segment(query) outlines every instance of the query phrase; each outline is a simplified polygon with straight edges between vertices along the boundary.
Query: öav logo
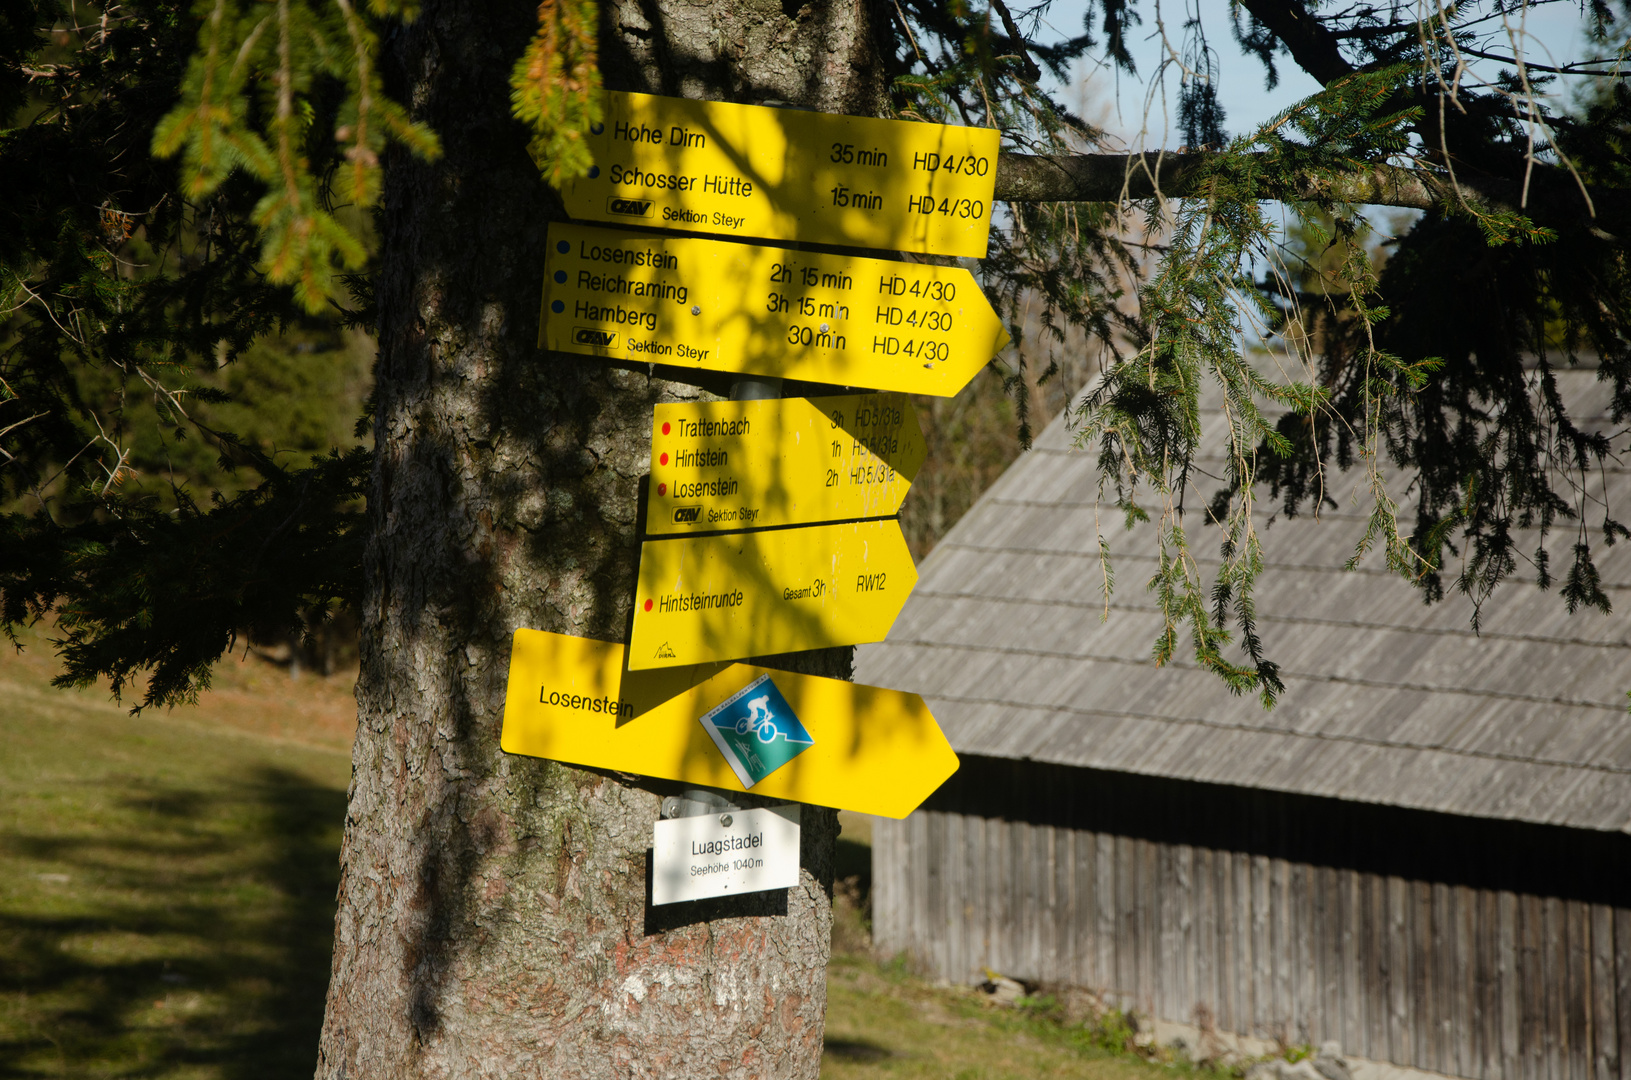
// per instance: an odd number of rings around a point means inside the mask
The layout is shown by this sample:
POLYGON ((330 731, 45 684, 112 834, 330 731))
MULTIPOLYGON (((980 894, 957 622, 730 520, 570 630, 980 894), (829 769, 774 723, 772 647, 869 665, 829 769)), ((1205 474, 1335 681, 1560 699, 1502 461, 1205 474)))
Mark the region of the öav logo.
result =
POLYGON ((678 507, 674 510, 673 521, 680 524, 691 524, 699 521, 701 510, 701 505, 678 507))
POLYGON ((699 719, 743 786, 749 789, 811 747, 813 740, 768 674, 760 676, 699 719))
POLYGON ((578 344, 610 349, 615 347, 617 337, 616 333, 595 328, 585 327, 575 327, 573 333, 573 343, 578 344))
POLYGON ((653 215, 653 200, 647 200, 613 197, 608 200, 607 208, 609 213, 624 216, 647 218, 653 215))
POLYGON ((669 643, 665 640, 658 648, 655 654, 656 658, 663 659, 668 659, 675 658, 676 654, 669 643))

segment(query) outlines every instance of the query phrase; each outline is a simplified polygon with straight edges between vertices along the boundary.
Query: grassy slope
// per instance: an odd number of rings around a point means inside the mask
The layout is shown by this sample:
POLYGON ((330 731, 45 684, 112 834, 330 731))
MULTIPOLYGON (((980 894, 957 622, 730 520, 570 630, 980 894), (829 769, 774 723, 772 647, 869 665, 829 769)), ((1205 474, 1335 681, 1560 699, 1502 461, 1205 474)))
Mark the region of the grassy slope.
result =
POLYGON ((0 988, 0 1076, 306 1077, 311 1074, 328 973, 338 846, 350 760, 333 735, 334 715, 349 692, 315 679, 295 684, 275 669, 261 668, 288 700, 255 710, 253 692, 240 685, 210 697, 197 712, 132 718, 97 693, 61 693, 42 684, 43 659, 33 651, 0 664, 0 988), (314 745, 244 731, 290 728, 303 715, 310 734, 332 745, 314 745))
MULTIPOLYGON (((349 766, 345 748, 353 708, 344 678, 294 680, 262 663, 223 665, 214 690, 196 710, 132 718, 98 693, 50 690, 48 657, 32 648, 21 657, 0 653, 0 1077, 310 1077, 327 980, 339 838, 349 766)), ((1159 1069, 1136 1060, 1081 1051, 1059 1027, 988 1006, 970 992, 935 988, 858 952, 837 953, 831 971, 825 1080, 901 1078, 1151 1080, 1159 1069)), ((841 873, 865 871, 867 819, 846 815, 841 873)), ((863 945, 852 911, 839 945, 863 945)))

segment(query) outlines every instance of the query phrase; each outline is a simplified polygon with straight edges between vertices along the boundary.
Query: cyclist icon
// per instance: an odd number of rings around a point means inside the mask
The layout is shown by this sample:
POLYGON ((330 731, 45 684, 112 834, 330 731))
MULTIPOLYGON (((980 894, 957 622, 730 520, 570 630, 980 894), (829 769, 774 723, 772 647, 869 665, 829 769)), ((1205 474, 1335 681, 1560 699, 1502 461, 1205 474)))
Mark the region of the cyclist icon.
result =
POLYGON ((780 732, 774 721, 775 718, 769 707, 769 693, 747 701, 749 711, 747 715, 738 719, 734 727, 738 734, 755 733, 760 742, 767 744, 772 743, 780 732))

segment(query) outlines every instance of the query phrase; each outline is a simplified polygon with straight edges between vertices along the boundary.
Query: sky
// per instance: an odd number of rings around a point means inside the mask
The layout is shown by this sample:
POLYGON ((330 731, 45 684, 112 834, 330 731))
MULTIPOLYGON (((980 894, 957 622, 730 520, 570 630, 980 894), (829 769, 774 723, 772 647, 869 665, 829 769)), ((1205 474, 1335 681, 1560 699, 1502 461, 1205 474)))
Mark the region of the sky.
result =
MULTIPOLYGON (((1225 127, 1230 135, 1242 134, 1319 89, 1318 84, 1286 57, 1278 60, 1279 84, 1272 90, 1266 89, 1262 63, 1239 50, 1230 28, 1230 4, 1225 0, 1190 0, 1187 10, 1183 0, 1146 1, 1136 4, 1145 21, 1131 36, 1130 46, 1138 69, 1138 78, 1116 72, 1105 63, 1078 63, 1076 95, 1066 99, 1081 104, 1086 117, 1129 145, 1137 142, 1146 109, 1149 79, 1156 73, 1165 51, 1157 29, 1157 11, 1175 48, 1181 49, 1186 11, 1200 11, 1208 44, 1216 55, 1219 97, 1226 113, 1225 127)), ((1581 40, 1582 13, 1573 1, 1547 3, 1528 12, 1523 28, 1528 35, 1527 58, 1542 63, 1555 62, 1578 52, 1581 40)), ((1155 96, 1145 146, 1174 148, 1180 143, 1176 119, 1177 71, 1169 69, 1163 94, 1155 96)), ((1057 0, 1044 23, 1061 38, 1080 31, 1085 0, 1057 0)))

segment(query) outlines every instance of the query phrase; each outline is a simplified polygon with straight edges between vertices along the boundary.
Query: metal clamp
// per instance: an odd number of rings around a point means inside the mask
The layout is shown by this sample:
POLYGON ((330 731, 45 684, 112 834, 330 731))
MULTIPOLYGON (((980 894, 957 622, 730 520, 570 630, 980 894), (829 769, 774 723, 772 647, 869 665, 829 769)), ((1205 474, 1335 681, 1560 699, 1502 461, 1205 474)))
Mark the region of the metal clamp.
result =
POLYGON ((778 399, 782 396, 782 377, 750 377, 733 381, 730 392, 730 399, 736 401, 778 399))
POLYGON ((723 815, 721 825, 729 827, 728 812, 742 809, 721 794, 710 790, 693 788, 684 790, 680 795, 664 797, 661 805, 660 816, 663 820, 719 814, 723 815))

